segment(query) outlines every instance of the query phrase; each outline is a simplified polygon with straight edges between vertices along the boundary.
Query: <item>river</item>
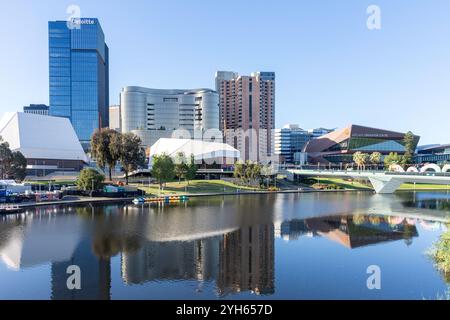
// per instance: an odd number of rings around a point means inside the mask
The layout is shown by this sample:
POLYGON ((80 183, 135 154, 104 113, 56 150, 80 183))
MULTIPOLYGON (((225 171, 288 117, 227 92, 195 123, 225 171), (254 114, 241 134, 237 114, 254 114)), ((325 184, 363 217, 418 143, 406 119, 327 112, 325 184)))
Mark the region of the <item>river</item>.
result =
POLYGON ((429 252, 450 221, 450 194, 445 192, 402 192, 392 195, 378 195, 367 192, 349 193, 319 193, 252 195, 194 198, 185 203, 161 206, 125 204, 103 205, 55 206, 33 208, 22 214, 0 217, 0 299, 292 299, 438 299, 446 295, 449 287, 441 273, 437 269, 429 252), (79 280, 81 289, 68 288, 79 280))

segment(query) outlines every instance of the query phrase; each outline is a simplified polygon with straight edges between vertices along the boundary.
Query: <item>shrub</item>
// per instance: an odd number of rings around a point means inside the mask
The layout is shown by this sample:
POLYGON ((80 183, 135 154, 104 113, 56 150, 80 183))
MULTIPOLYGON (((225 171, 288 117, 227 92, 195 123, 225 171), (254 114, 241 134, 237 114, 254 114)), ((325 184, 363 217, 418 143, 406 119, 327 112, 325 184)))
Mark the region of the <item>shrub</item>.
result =
POLYGON ((82 190, 85 191, 95 191, 100 189, 105 178, 104 175, 101 174, 97 171, 91 168, 85 168, 80 172, 80 176, 78 178, 76 182, 77 187, 82 190))

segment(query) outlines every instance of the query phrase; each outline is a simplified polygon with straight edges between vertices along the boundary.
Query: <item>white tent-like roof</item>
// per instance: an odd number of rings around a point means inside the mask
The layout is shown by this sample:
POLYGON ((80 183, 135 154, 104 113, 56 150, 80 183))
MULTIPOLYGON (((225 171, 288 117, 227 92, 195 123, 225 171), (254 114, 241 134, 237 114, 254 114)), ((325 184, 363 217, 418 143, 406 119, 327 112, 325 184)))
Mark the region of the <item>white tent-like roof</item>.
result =
POLYGON ((4 141, 8 142, 12 151, 19 151, 28 159, 45 159, 68 160, 76 160, 87 161, 87 157, 68 118, 64 118, 47 116, 17 112, 13 113, 6 113, 0 121, 0 135, 4 141))
POLYGON ((198 140, 166 138, 162 138, 150 147, 150 158, 156 155, 166 154, 174 158, 178 153, 183 152, 188 157, 193 153, 195 160, 205 160, 217 158, 233 158, 240 159, 240 152, 236 149, 227 144, 214 142, 209 142, 198 140))

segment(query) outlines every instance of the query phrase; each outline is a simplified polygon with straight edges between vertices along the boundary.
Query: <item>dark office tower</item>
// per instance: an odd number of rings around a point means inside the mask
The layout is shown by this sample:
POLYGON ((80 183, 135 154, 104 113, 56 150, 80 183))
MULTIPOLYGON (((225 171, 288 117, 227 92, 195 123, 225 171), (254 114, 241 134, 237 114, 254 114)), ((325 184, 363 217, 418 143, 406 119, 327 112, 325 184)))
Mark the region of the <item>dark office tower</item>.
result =
POLYGON ((109 68, 108 47, 105 43, 105 37, 99 21, 93 18, 82 18, 71 22, 63 21, 49 21, 49 63, 50 115, 69 118, 84 149, 88 148, 90 139, 95 129, 109 126, 109 68))

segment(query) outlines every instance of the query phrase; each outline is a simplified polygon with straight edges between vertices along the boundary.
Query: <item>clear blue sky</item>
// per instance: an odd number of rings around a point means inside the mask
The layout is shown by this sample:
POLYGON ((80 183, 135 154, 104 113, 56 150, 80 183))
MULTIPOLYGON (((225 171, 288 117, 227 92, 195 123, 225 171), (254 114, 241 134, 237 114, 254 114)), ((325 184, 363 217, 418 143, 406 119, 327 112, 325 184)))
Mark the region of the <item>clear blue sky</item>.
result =
POLYGON ((274 1, 238 0, 216 1, 211 0, 101 1, 2 0, 0 67, 0 115, 7 111, 15 111, 30 103, 48 103, 48 44, 47 21, 67 19, 66 8, 72 4, 80 5, 82 17, 98 17, 102 25, 110 50, 110 103, 118 103, 120 88, 129 84, 159 88, 179 88, 214 87, 214 74, 216 70, 233 70, 245 75, 253 71, 275 71, 277 75, 276 126, 294 122, 305 128, 320 127, 340 127, 353 123, 401 131, 412 130, 423 137, 421 143, 450 143, 450 0, 310 0, 274 1), (366 9, 371 3, 381 7, 382 30, 371 31, 366 28, 366 9))

